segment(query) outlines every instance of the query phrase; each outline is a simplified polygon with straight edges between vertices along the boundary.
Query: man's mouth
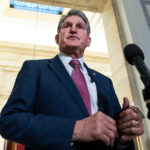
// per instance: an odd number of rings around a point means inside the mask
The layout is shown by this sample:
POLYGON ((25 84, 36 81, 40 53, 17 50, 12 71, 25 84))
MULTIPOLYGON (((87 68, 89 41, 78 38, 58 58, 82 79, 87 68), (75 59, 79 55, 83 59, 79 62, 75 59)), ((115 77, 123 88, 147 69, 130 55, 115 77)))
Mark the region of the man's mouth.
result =
POLYGON ((76 36, 70 36, 66 39, 70 39, 73 40, 78 39, 78 40, 80 39, 76 36))

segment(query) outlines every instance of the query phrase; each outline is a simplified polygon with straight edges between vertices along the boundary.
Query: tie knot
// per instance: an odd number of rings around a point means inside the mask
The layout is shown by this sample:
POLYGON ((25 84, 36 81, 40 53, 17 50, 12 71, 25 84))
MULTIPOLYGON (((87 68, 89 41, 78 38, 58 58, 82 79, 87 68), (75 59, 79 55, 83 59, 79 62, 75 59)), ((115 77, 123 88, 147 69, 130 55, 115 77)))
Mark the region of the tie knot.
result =
POLYGON ((80 62, 78 60, 74 60, 72 59, 69 64, 74 68, 79 67, 80 66, 80 62))

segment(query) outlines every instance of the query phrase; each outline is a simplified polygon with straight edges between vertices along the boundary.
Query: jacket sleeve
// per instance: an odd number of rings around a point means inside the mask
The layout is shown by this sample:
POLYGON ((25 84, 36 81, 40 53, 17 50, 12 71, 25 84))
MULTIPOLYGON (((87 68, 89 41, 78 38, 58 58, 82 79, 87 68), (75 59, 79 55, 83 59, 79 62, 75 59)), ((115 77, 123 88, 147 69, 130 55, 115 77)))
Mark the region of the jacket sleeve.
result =
POLYGON ((10 96, 8 100, 1 113, 0 120, 0 134, 5 138, 22 144, 27 146, 28 147, 39 150, 50 150, 48 149, 55 150, 66 150, 70 149, 70 144, 72 139, 72 135, 75 123, 76 120, 73 119, 61 118, 53 116, 48 116, 40 114, 36 114, 34 113, 34 109, 36 101, 37 90, 38 86, 38 77, 40 73, 40 72, 37 66, 36 62, 30 61, 26 61, 23 65, 17 77, 14 87, 10 96))

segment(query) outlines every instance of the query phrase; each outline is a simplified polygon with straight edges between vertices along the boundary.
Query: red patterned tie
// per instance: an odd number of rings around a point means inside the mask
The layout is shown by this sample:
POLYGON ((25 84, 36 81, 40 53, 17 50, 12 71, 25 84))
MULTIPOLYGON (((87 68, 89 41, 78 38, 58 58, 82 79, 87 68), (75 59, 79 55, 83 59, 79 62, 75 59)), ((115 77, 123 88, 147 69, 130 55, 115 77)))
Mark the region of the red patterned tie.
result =
POLYGON ((71 60, 69 64, 73 67, 73 70, 71 75, 72 79, 74 82, 82 98, 89 113, 90 115, 91 113, 91 107, 89 94, 87 85, 83 74, 80 69, 80 62, 77 60, 71 60))

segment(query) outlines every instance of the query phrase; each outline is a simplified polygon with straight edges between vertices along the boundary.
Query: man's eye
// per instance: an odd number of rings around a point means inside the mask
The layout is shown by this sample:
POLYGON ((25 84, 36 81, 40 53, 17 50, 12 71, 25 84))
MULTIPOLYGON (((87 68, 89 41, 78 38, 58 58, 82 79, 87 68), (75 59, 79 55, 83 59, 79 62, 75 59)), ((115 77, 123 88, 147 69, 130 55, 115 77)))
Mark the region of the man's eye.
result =
POLYGON ((85 27, 82 25, 80 24, 76 26, 80 29, 84 29, 85 27))
POLYGON ((80 29, 83 28, 81 25, 76 26, 80 29))
POLYGON ((62 27, 66 28, 69 28, 70 26, 71 25, 67 24, 62 27))
POLYGON ((70 25, 65 25, 64 28, 68 28, 69 26, 70 25))

